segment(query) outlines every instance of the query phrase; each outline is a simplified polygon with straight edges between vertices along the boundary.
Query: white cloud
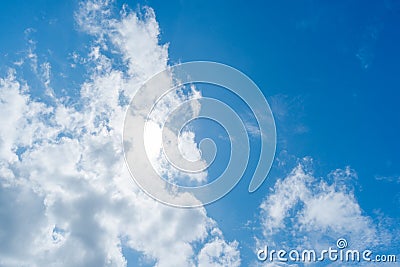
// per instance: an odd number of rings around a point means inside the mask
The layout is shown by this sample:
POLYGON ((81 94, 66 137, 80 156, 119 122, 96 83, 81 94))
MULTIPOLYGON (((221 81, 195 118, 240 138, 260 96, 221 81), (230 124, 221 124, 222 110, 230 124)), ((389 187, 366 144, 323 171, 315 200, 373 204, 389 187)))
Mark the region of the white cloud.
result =
MULTIPOLYGON (((198 185, 207 180, 206 162, 201 159, 201 153, 195 140, 195 132, 181 127, 192 118, 197 117, 201 106, 197 100, 201 96, 199 92, 193 91, 186 96, 179 90, 176 92, 173 91, 164 95, 161 101, 157 102, 149 116, 149 120, 146 123, 144 136, 145 146, 153 167, 157 170, 158 174, 171 182, 187 186, 191 183, 198 185), (198 172, 186 172, 180 170, 191 170, 194 163, 198 170, 205 170, 198 172), (179 169, 173 166, 179 166, 179 169)), ((169 79, 166 83, 172 82, 169 79)))
MULTIPOLYGON (((220 234, 216 235, 209 233, 218 226, 207 214, 205 208, 191 209, 177 209, 158 203, 140 191, 130 177, 124 161, 121 142, 122 126, 126 107, 118 101, 121 93, 130 99, 140 84, 156 72, 166 67, 168 57, 167 46, 158 44, 159 28, 152 10, 147 8, 142 17, 130 12, 122 13, 119 19, 111 18, 109 1, 91 1, 82 4, 75 16, 81 29, 96 36, 87 59, 82 60, 88 67, 90 78, 81 86, 80 97, 71 105, 62 99, 55 99, 52 104, 32 100, 29 94, 29 85, 17 80, 12 72, 5 78, 0 80, 0 99, 2 127, 0 131, 0 201, 1 226, 0 231, 0 266, 126 266, 127 262, 122 253, 122 246, 129 247, 155 260, 157 266, 193 266, 198 261, 214 264, 237 266, 240 259, 236 241, 226 242, 220 234), (104 55, 104 50, 117 50, 126 64, 126 71, 114 67, 111 59, 104 55), (223 258, 211 259, 215 248, 223 258), (199 256, 192 244, 201 243, 199 256)), ((186 152, 198 152, 193 136, 187 133, 182 150, 186 152)), ((50 86, 50 63, 41 64, 33 66, 43 66, 45 86, 50 86)))
POLYGON ((154 74, 165 69, 168 59, 168 44, 160 45, 158 44, 159 28, 154 12, 151 8, 144 8, 145 12, 142 18, 139 20, 137 13, 129 13, 121 22, 120 21, 112 34, 111 41, 118 46, 122 53, 125 61, 129 63, 130 74, 141 75, 145 75, 154 74), (132 27, 132 25, 136 25, 136 27, 132 27), (140 39, 136 37, 140 35, 140 39), (134 51, 142 51, 139 53, 134 51))
POLYGON ((226 266, 235 267, 240 266, 241 261, 240 256, 238 249, 238 242, 235 241, 228 243, 222 238, 222 234, 219 229, 213 229, 211 233, 215 236, 210 242, 206 243, 199 253, 198 258, 198 267, 221 267, 226 266))
POLYGON ((235 267, 240 266, 240 257, 239 252, 237 246, 239 245, 236 241, 229 243, 221 239, 217 238, 211 242, 206 244, 201 250, 198 257, 198 266, 210 267, 229 266, 235 267))
POLYGON ((184 131, 179 137, 180 142, 179 142, 178 146, 182 153, 183 157, 184 157, 190 161, 196 161, 201 159, 201 154, 197 147, 195 142, 194 140, 195 136, 194 132, 190 131, 184 131))
POLYGON ((372 249, 384 245, 388 248, 393 238, 391 232, 364 213, 354 195, 354 184, 357 179, 356 173, 348 167, 343 170, 339 169, 330 173, 326 179, 318 179, 310 172, 305 170, 301 163, 284 179, 278 180, 271 192, 260 206, 263 230, 263 237, 259 239, 257 245, 261 246, 266 245, 295 249, 304 248, 325 249, 330 246, 335 246, 337 238, 346 238, 353 249, 372 249))

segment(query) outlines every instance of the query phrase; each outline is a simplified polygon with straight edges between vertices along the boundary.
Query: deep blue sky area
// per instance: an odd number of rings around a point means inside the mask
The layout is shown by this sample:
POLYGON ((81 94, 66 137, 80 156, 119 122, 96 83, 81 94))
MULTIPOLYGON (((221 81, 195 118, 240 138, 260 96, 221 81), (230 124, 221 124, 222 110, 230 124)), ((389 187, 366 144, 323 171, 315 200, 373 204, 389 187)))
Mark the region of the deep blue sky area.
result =
MULTIPOLYGON (((283 150, 296 157, 311 156, 315 162, 317 175, 324 177, 332 170, 349 166, 358 173, 356 196, 363 210, 369 214, 380 211, 392 217, 398 217, 400 210, 399 196, 400 184, 375 179, 380 176, 389 177, 399 177, 400 173, 400 90, 400 1, 231 1, 227 2, 221 1, 144 1, 142 3, 154 8, 161 31, 161 41, 169 43, 170 62, 174 63, 195 60, 210 60, 224 63, 240 69, 257 83, 275 111, 278 135, 277 153, 283 150)), ((228 238, 240 237, 250 243, 236 227, 245 223, 245 218, 251 218, 261 198, 279 176, 273 170, 262 188, 244 203, 241 199, 240 190, 245 190, 249 180, 241 182, 237 188, 217 205, 211 205, 208 210, 227 231, 228 238)))
MULTIPOLYGON (((244 267, 254 261, 254 236, 247 224, 249 220, 258 220, 259 206, 278 178, 282 178, 295 166, 293 158, 300 159, 307 156, 313 158, 316 177, 325 177, 333 170, 350 166, 358 175, 355 191, 355 195, 364 213, 374 218, 379 214, 398 219, 400 210, 400 0, 348 1, 229 1, 171 0, 123 1, 117 0, 116 13, 125 2, 135 11, 146 5, 153 8, 160 28, 160 42, 169 44, 169 63, 205 60, 220 62, 238 69, 250 77, 263 92, 270 104, 276 121, 278 141, 277 146, 277 160, 288 160, 290 168, 283 171, 278 169, 275 163, 267 180, 260 189, 244 199, 250 179, 246 176, 233 191, 219 201, 206 207, 208 214, 215 219, 227 239, 240 241, 242 262, 244 267)), ((18 66, 13 63, 25 57, 28 49, 34 49, 41 60, 51 62, 53 87, 58 94, 78 95, 80 85, 87 77, 79 65, 75 68, 70 68, 73 52, 84 53, 90 45, 90 38, 77 28, 73 13, 78 7, 78 1, 18 1, 3 1, 0 5, 0 73, 3 78, 10 66, 15 67, 20 75, 31 81, 33 95, 40 93, 40 82, 29 66, 18 66)), ((132 254, 130 258, 139 259, 141 255, 132 254)), ((259 226, 253 230, 262 233, 259 226)))
POLYGON ((400 30, 400 1, 340 1, 328 2, 306 1, 256 1, 252 2, 230 1, 228 5, 223 1, 145 1, 141 3, 154 8, 161 30, 161 41, 169 43, 170 61, 211 60, 231 65, 241 70, 254 80, 268 98, 278 99, 284 114, 276 119, 278 128, 278 149, 284 149, 297 157, 310 156, 316 161, 322 175, 334 169, 349 165, 358 172, 360 186, 364 193, 358 196, 365 210, 381 209, 394 216, 399 213, 399 205, 393 198, 399 191, 399 186, 375 180, 376 176, 399 176, 400 172, 400 109, 398 104, 400 97, 400 30))

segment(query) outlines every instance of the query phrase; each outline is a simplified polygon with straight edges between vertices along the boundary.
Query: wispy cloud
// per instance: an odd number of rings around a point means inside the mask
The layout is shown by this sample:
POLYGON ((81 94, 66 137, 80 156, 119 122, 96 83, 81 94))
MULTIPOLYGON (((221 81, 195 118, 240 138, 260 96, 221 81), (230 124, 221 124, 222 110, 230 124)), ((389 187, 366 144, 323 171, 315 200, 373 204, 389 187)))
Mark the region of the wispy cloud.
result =
POLYGON ((396 175, 387 176, 377 175, 376 174, 375 179, 379 181, 384 181, 391 182, 400 183, 400 176, 396 175))

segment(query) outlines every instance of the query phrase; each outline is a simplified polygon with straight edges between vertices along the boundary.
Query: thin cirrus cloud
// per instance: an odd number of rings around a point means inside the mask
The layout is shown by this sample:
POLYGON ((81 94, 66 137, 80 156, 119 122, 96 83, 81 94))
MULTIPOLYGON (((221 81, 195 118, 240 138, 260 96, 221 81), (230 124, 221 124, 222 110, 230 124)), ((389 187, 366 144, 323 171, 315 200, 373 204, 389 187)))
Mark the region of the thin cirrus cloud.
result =
MULTIPOLYGON (((0 99, 2 127, 0 131, 1 205, 0 236, 2 241, 0 251, 0 266, 127 266, 127 259, 122 250, 129 248, 142 254, 144 258, 154 260, 157 266, 227 266, 237 266, 241 263, 237 241, 226 241, 214 220, 208 217, 205 209, 176 209, 161 204, 144 195, 132 181, 125 165, 121 144, 122 124, 126 107, 119 102, 121 93, 130 99, 136 88, 151 75, 167 66, 168 47, 158 43, 159 28, 152 9, 148 8, 139 17, 135 12, 123 11, 119 18, 111 17, 109 1, 90 1, 81 4, 75 15, 78 28, 92 36, 90 53, 78 60, 87 64, 88 79, 80 86, 80 94, 73 104, 50 93, 51 102, 35 100, 31 97, 29 81, 25 82, 19 79, 15 70, 10 70, 8 75, 0 80, 0 99), (111 49, 117 50, 125 65, 126 71, 114 68, 112 61, 104 52, 111 49)), ((51 92, 51 65, 45 61, 43 83, 47 92, 51 92)), ((193 150, 193 138, 186 138, 186 144, 193 150)), ((41 60, 32 50, 29 54, 41 60)))

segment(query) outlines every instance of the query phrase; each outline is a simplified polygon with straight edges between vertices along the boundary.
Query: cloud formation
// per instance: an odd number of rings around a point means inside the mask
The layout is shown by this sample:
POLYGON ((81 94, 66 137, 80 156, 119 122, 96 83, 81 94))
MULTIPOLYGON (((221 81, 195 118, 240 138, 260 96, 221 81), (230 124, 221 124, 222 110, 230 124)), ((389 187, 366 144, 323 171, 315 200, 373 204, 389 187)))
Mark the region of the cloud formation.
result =
MULTIPOLYGON (((0 224, 0 266, 127 266, 127 260, 121 248, 130 248, 155 261, 157 266, 207 266, 215 264, 237 266, 241 263, 236 241, 226 242, 215 221, 208 217, 205 209, 177 209, 160 204, 143 194, 132 181, 125 165, 122 148, 122 126, 127 103, 120 100, 131 98, 140 84, 157 72, 167 67, 168 55, 168 46, 159 44, 159 28, 152 9, 146 7, 142 14, 129 11, 126 6, 116 19, 112 14, 110 1, 91 1, 82 3, 75 16, 79 28, 93 37, 89 54, 78 59, 87 67, 89 78, 81 85, 79 98, 75 99, 58 98, 50 93, 51 101, 34 100, 30 94, 29 81, 24 82, 16 78, 15 71, 11 70, 7 77, 0 79, 0 99, 2 127, 0 131, 0 211, 1 217, 0 224), (123 66, 117 66, 111 57, 107 55, 111 52, 122 59, 123 66), (210 248, 218 248, 213 253, 210 248)), ((50 88, 51 64, 45 62, 43 81, 46 90, 50 88)), ((195 150, 193 137, 189 134, 184 136, 186 146, 182 150, 188 152, 195 150)))
MULTIPOLYGON (((351 248, 360 250, 369 249, 383 251, 390 250, 392 244, 396 244, 398 231, 394 228, 390 229, 393 222, 388 224, 384 217, 373 219, 363 211, 354 194, 354 187, 358 178, 356 172, 349 167, 332 171, 328 176, 322 179, 314 176, 309 167, 310 158, 305 158, 283 179, 277 181, 269 194, 260 206, 261 211, 262 237, 257 239, 257 246, 262 247, 266 245, 279 249, 314 249, 318 251, 331 247, 335 247, 336 241, 340 238, 345 238, 349 243, 351 248)), ((285 263, 272 266, 290 266, 285 263)))

